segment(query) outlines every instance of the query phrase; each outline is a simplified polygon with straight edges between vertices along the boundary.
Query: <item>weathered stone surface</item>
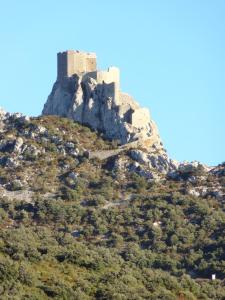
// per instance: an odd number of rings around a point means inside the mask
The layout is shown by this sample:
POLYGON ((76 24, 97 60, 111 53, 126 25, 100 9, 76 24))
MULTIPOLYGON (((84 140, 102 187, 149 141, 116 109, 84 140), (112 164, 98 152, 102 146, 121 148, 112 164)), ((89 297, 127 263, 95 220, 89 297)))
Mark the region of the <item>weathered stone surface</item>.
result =
POLYGON ((131 158, 138 162, 143 164, 148 163, 149 163, 148 153, 147 155, 147 153, 140 150, 131 150, 130 153, 131 158))
POLYGON ((174 160, 169 159, 166 153, 154 154, 149 153, 141 150, 136 150, 136 149, 130 151, 130 157, 137 162, 141 164, 147 165, 150 169, 154 169, 162 173, 166 173, 174 171, 177 167, 176 162, 172 161, 174 160))
POLYGON ((192 161, 194 162, 184 162, 179 164, 178 171, 183 174, 187 174, 189 173, 191 174, 196 172, 200 172, 204 173, 210 170, 209 169, 207 166, 206 166, 197 161, 192 161))
POLYGON ((4 119, 6 115, 6 111, 2 108, 0 106, 0 120, 4 119))
POLYGON ((23 145, 23 139, 20 137, 19 137, 15 140, 14 145, 14 152, 20 153, 21 151, 21 149, 23 145))
POLYGON ((34 132, 37 134, 47 134, 47 129, 45 127, 38 125, 37 127, 36 125, 33 131, 34 132))

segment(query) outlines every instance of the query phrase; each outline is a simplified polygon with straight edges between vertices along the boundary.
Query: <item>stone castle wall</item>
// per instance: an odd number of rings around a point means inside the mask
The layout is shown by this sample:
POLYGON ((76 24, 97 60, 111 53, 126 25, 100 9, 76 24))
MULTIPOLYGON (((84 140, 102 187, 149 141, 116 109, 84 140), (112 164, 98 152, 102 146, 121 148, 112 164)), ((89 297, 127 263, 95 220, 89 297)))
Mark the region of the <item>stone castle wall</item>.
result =
POLYGON ((79 74, 91 72, 96 71, 97 67, 96 57, 95 53, 89 53, 70 50, 68 51, 62 52, 57 54, 57 73, 58 71, 57 78, 59 80, 61 80, 66 77, 70 77, 75 74, 79 74))
POLYGON ((119 68, 115 67, 109 67, 107 71, 97 71, 97 83, 99 84, 106 83, 104 84, 109 84, 114 83, 114 93, 113 91, 114 96, 114 100, 117 105, 119 100, 120 94, 119 96, 120 90, 120 73, 119 68))
POLYGON ((97 71, 96 53, 81 52, 72 50, 67 51, 63 52, 57 54, 57 80, 61 81, 66 78, 70 77, 75 74, 82 75, 83 79, 87 76, 94 78, 98 84, 106 84, 109 91, 109 97, 113 97, 115 103, 119 105, 120 93, 120 74, 119 69, 115 67, 111 67, 104 71, 97 71))
POLYGON ((132 114, 131 119, 131 124, 135 127, 140 127, 140 124, 144 125, 142 126, 147 126, 149 122, 150 118, 150 114, 148 109, 146 108, 138 108, 137 110, 136 108, 132 114))
POLYGON ((66 76, 67 76, 68 73, 67 68, 67 53, 65 52, 61 52, 63 53, 58 53, 57 56, 57 79, 60 80, 66 76))
POLYGON ((118 68, 116 67, 109 67, 107 71, 97 71, 97 82, 101 84, 102 83, 104 82, 108 84, 109 83, 115 82, 116 83, 119 85, 120 79, 120 73, 118 68))
POLYGON ((113 98, 114 103, 120 107, 119 114, 123 115, 126 110, 130 107, 133 111, 130 122, 133 126, 138 127, 138 124, 142 123, 147 125, 149 121, 150 115, 148 110, 143 108, 138 108, 137 105, 129 95, 123 94, 120 91, 120 73, 119 68, 115 67, 109 67, 108 70, 103 70, 97 71, 96 57, 95 53, 91 53, 68 50, 57 55, 58 65, 58 80, 60 81, 66 77, 66 78, 70 77, 75 74, 82 75, 84 81, 86 76, 94 78, 97 82, 97 84, 105 85, 104 91, 107 96, 113 98))

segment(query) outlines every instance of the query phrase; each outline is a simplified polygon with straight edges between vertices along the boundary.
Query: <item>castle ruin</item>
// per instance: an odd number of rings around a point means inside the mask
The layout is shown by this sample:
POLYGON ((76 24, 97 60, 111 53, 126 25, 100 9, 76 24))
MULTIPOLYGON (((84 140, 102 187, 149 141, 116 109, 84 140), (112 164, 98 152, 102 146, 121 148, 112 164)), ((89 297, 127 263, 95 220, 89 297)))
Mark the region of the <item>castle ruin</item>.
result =
POLYGON ((97 67, 96 60, 96 54, 94 53, 81 52, 79 51, 68 50, 68 51, 58 53, 57 56, 57 66, 58 76, 57 78, 59 81, 66 77, 70 77, 75 74, 79 74, 91 72, 96 71, 97 67))
POLYGON ((160 147, 160 139, 158 135, 157 129, 150 117, 149 110, 141 107, 130 95, 120 91, 120 72, 118 68, 114 67, 110 67, 106 70, 97 70, 97 58, 95 53, 68 50, 57 54, 57 80, 53 87, 52 91, 43 110, 43 114, 53 114, 67 116, 83 124, 87 124, 93 128, 105 133, 105 135, 111 139, 118 139, 123 144, 130 142, 143 141, 142 144, 149 148, 152 143, 156 144, 160 147))
POLYGON ((62 82, 65 78, 69 78, 75 74, 85 77, 87 75, 97 81, 97 84, 103 84, 110 85, 110 90, 112 90, 112 95, 115 101, 118 102, 119 96, 119 91, 120 73, 118 68, 114 67, 110 67, 105 71, 97 71, 97 58, 95 53, 85 52, 81 52, 77 50, 69 50, 67 51, 57 53, 57 80, 62 82))

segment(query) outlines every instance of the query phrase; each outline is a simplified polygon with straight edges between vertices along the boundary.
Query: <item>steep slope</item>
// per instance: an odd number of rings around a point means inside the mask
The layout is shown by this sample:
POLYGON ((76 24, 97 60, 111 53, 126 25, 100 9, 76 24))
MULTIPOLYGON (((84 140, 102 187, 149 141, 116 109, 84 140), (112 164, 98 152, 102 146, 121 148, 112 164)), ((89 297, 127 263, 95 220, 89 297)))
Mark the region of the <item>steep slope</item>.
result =
POLYGON ((115 141, 111 142, 103 139, 100 134, 68 119, 52 116, 29 118, 19 114, 10 114, 0 111, 0 287, 0 299, 13 299, 224 299, 224 236, 223 232, 225 224, 224 201, 225 164, 209 169, 197 163, 179 165, 168 173, 160 170, 163 164, 153 158, 158 156, 142 149, 119 148, 115 141), (211 274, 216 274, 217 280, 211 281, 211 274))

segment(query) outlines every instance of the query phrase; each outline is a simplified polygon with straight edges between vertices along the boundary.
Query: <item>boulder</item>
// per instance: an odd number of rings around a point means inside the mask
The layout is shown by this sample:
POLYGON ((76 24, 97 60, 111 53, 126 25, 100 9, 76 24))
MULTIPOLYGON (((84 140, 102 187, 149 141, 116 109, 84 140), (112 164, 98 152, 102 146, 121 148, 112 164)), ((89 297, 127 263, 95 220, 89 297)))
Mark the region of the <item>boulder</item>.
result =
POLYGON ((137 162, 146 166, 150 168, 165 174, 173 171, 177 169, 176 163, 169 159, 166 153, 162 152, 159 154, 148 153, 144 151, 136 149, 134 151, 134 149, 129 152, 131 158, 137 162))
POLYGON ((38 125, 36 127, 35 125, 34 132, 40 135, 47 134, 47 129, 45 127, 38 125))
POLYGON ((75 172, 70 172, 68 175, 69 178, 73 180, 76 180, 78 178, 79 174, 75 172))
POLYGON ((23 144, 23 139, 20 137, 18 137, 14 142, 14 147, 13 151, 17 153, 21 153, 23 144))
POLYGON ((192 161, 194 162, 184 162, 179 165, 178 170, 180 174, 190 174, 190 175, 198 173, 200 174, 202 173, 206 173, 208 171, 208 167, 204 165, 197 161, 192 161))
POLYGON ((188 194, 193 196, 198 197, 200 196, 200 192, 194 188, 192 188, 187 191, 188 194))
POLYGON ((57 151, 62 155, 65 156, 66 155, 66 151, 64 147, 65 146, 60 145, 57 147, 57 151))
POLYGON ((16 158, 10 157, 7 157, 3 158, 3 165, 6 167, 12 168, 16 168, 19 164, 19 162, 16 158))
POLYGON ((144 152, 140 150, 131 150, 130 153, 131 158, 137 162, 143 164, 147 164, 151 161, 149 161, 148 153, 144 152))
POLYGON ((51 137, 51 142, 55 144, 56 145, 60 145, 63 141, 63 139, 61 137, 54 135, 52 136, 51 137))

